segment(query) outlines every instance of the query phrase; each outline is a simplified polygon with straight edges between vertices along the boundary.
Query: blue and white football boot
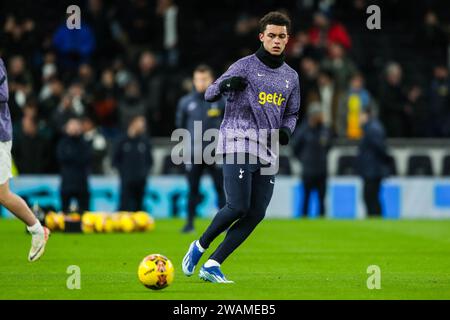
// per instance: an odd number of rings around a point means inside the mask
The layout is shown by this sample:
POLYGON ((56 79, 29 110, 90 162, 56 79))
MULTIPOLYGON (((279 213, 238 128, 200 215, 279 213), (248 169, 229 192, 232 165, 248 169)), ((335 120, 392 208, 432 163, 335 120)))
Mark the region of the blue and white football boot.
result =
POLYGON ((191 244, 188 250, 188 251, 184 257, 182 263, 182 268, 183 272, 186 276, 190 276, 194 274, 195 268, 203 254, 197 246, 196 244, 198 240, 194 240, 191 244))
POLYGON ((227 279, 221 271, 219 266, 215 266, 209 267, 202 266, 199 273, 199 277, 204 280, 207 281, 214 283, 234 283, 234 282, 227 279))

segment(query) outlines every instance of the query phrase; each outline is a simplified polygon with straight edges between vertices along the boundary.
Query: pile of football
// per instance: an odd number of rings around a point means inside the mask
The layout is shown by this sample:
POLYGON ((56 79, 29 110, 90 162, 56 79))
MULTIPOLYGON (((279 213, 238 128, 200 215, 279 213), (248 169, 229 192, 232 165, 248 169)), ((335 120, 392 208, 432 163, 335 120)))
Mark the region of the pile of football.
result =
POLYGON ((50 212, 45 215, 45 225, 52 231, 57 231, 93 233, 103 233, 122 232, 127 233, 152 231, 155 227, 155 222, 153 217, 147 212, 140 211, 138 212, 120 212, 114 213, 92 212, 86 212, 82 215, 76 213, 66 214, 50 212))

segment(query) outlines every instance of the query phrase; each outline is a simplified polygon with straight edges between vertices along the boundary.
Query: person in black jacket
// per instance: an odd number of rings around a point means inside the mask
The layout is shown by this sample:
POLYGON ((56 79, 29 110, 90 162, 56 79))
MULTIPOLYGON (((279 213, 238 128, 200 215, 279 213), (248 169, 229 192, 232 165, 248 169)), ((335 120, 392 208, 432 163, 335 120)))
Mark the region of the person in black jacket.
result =
POLYGON ((303 191, 304 195, 303 200, 302 215, 307 216, 309 205, 310 195, 313 190, 317 190, 319 198, 319 213, 321 217, 326 215, 325 201, 327 182, 327 157, 331 144, 332 134, 330 128, 323 124, 323 114, 319 103, 312 103, 309 108, 308 117, 308 122, 299 129, 293 144, 293 149, 295 154, 301 162, 302 166, 302 171, 303 191))
POLYGON ((76 199, 78 206, 78 210, 81 214, 89 210, 89 202, 90 198, 88 186, 88 177, 90 172, 91 160, 91 149, 89 144, 84 139, 82 135, 82 126, 81 121, 77 118, 70 118, 64 127, 64 131, 65 135, 61 138, 57 146, 57 157, 60 167, 61 178, 62 178, 60 191, 61 195, 62 211, 68 213, 74 209, 71 206, 71 201, 76 199))
POLYGON ((149 172, 153 164, 152 149, 149 137, 146 134, 146 121, 143 115, 133 117, 128 126, 127 134, 117 142, 113 152, 113 166, 117 168, 119 172, 121 183, 120 200, 119 211, 129 211, 133 212, 142 210, 146 184, 149 172))
POLYGON ((407 102, 403 86, 403 74, 402 67, 397 63, 394 62, 387 65, 385 73, 385 78, 381 81, 381 85, 379 94, 380 110, 380 119, 386 128, 386 133, 388 137, 408 137, 410 128, 409 124, 411 117, 411 110, 407 106, 406 102, 407 102))
POLYGON ((13 155, 15 160, 18 171, 22 174, 40 174, 47 173, 50 156, 50 151, 49 140, 39 130, 37 120, 34 116, 24 116, 22 119, 22 124, 21 129, 14 137, 14 143, 16 147, 13 151, 13 155))
POLYGON ((388 175, 389 171, 389 163, 390 159, 388 155, 385 140, 386 135, 382 125, 373 115, 371 109, 364 109, 360 116, 360 120, 363 131, 363 136, 360 141, 358 149, 357 166, 359 173, 363 180, 364 184, 363 196, 368 216, 381 216, 380 190, 382 179, 388 175))
MULTIPOLYGON (((189 130, 191 137, 191 156, 193 160, 195 155, 199 153, 202 160, 203 151, 207 144, 194 144, 194 122, 200 122, 202 127, 202 132, 214 128, 219 129, 222 120, 225 103, 222 99, 213 103, 205 101, 204 94, 209 85, 213 82, 213 73, 210 67, 203 65, 199 65, 194 71, 193 77, 194 89, 192 92, 182 97, 179 101, 176 116, 176 127, 189 130)), ((196 215, 196 207, 199 201, 200 195, 199 188, 201 176, 206 169, 211 176, 218 196, 218 207, 221 208, 225 205, 225 197, 223 189, 223 181, 222 170, 214 164, 210 165, 203 162, 198 164, 193 162, 186 165, 187 176, 189 187, 188 214, 186 224, 182 231, 186 233, 194 231, 194 219, 196 215)))

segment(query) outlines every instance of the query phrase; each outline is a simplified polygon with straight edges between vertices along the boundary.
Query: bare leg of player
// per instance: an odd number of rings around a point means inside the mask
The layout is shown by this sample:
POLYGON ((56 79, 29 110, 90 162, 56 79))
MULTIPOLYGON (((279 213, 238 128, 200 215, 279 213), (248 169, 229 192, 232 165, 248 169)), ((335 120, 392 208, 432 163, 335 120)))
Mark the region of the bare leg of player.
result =
POLYGON ((43 254, 45 250, 45 246, 49 235, 49 230, 41 225, 40 223, 29 208, 23 199, 10 191, 8 180, 6 183, 0 185, 0 204, 6 208, 26 224, 28 230, 32 236, 32 246, 30 250, 28 259, 31 262, 38 260, 43 254))
POLYGON ((38 221, 23 199, 18 196, 10 191, 9 186, 9 182, 0 185, 0 203, 11 212, 18 218, 23 221, 26 225, 30 227, 36 224, 38 221))

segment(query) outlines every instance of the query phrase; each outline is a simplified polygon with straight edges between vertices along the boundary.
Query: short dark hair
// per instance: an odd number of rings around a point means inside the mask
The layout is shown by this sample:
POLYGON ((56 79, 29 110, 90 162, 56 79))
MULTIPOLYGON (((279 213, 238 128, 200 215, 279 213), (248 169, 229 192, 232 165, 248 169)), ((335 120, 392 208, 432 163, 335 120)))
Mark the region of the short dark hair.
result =
POLYGON ((202 73, 207 72, 213 77, 214 77, 214 73, 212 68, 209 66, 205 64, 200 64, 194 69, 194 73, 198 72, 202 73))
POLYGON ((273 25, 282 26, 286 26, 288 33, 290 33, 291 21, 289 17, 285 14, 281 12, 275 11, 274 11, 267 13, 265 16, 260 19, 259 24, 259 30, 262 34, 266 29, 267 25, 271 24, 273 25))

